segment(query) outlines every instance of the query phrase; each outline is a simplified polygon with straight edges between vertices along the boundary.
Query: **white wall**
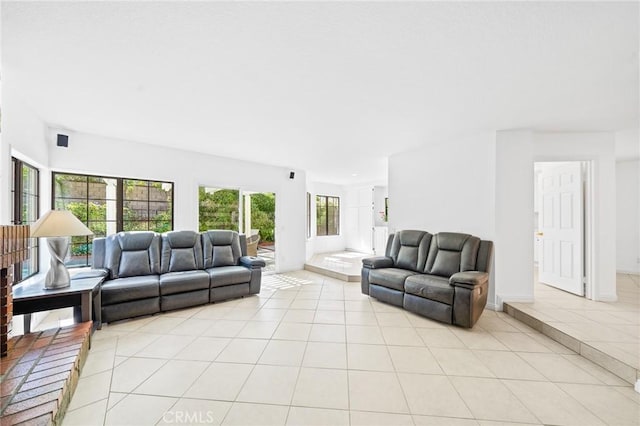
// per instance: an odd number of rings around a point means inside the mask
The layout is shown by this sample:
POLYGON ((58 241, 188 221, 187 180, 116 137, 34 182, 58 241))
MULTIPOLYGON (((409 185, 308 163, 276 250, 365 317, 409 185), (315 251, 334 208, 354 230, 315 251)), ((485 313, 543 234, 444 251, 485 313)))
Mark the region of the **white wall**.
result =
MULTIPOLYGON (((29 107, 22 102, 20 96, 15 96, 10 90, 6 90, 7 84, 3 80, 2 105, 2 132, 0 136, 0 224, 8 224, 11 219, 11 160, 12 154, 36 167, 44 168, 48 163, 48 155, 46 141, 46 127, 43 121, 31 111, 29 107)), ((42 197, 49 194, 49 186, 43 188, 42 197)), ((41 202, 41 207, 48 207, 49 203, 41 202)), ((41 177, 46 174, 41 169, 41 177)))
POLYGON ((615 152, 617 161, 636 160, 640 159, 640 129, 636 127, 637 128, 630 128, 619 131, 615 133, 615 152))
POLYGON ((405 229, 413 229, 426 230, 433 233, 445 231, 465 232, 489 239, 493 237, 493 188, 494 172, 493 147, 495 143, 495 137, 492 131, 450 141, 435 142, 429 140, 429 145, 421 149, 391 156, 389 160, 389 222, 390 232, 405 229))
MULTIPOLYGON (((484 132, 448 141, 434 142, 419 150, 394 155, 389 158, 389 232, 406 229, 426 230, 432 233, 449 231, 469 233, 488 240, 495 240, 494 222, 495 218, 495 132, 484 132)), ((494 309, 495 287, 493 280, 497 274, 493 274, 489 288, 488 307, 494 309)))
POLYGON ((496 196, 495 201, 495 292, 490 296, 495 296, 494 305, 501 310, 503 301, 533 301, 533 247, 531 239, 534 229, 531 213, 533 209, 534 174, 533 169, 533 134, 529 131, 499 131, 496 135, 495 168, 496 172, 495 179, 496 196))
POLYGON ((531 213, 533 209, 533 161, 592 161, 594 168, 594 263, 593 267, 594 285, 593 297, 598 300, 615 300, 615 208, 615 176, 614 139, 612 133, 537 133, 526 131, 513 131, 485 132, 443 143, 437 143, 415 151, 394 155, 389 159, 390 230, 421 229, 432 232, 449 231, 467 232, 495 242, 494 281, 490 285, 488 306, 500 309, 504 300, 533 301, 533 246, 531 239, 534 229, 531 213))
POLYGON ((49 150, 49 164, 52 170, 59 171, 170 181, 174 182, 174 229, 198 229, 198 186, 202 184, 212 186, 262 192, 274 192, 276 196, 276 265, 279 272, 302 269, 305 259, 305 172, 295 169, 295 179, 289 179, 289 169, 180 150, 74 132, 66 132, 69 136, 69 148, 55 147, 55 129, 51 129, 48 140, 49 150))
POLYGON ((633 273, 640 274, 640 160, 630 160, 628 161, 620 161, 616 163, 616 268, 618 272, 633 273))

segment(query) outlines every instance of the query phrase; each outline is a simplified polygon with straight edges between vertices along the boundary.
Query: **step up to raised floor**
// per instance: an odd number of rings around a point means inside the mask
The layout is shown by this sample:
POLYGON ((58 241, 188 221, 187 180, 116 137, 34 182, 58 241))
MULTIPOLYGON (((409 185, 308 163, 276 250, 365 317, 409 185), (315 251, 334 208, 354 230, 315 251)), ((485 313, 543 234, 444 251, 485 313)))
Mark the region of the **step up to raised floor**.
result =
POLYGON ((557 327, 546 322, 542 319, 536 317, 535 312, 525 310, 520 308, 517 303, 512 303, 504 302, 504 309, 505 312, 516 319, 568 348, 633 385, 640 379, 640 370, 638 367, 638 360, 623 359, 599 349, 575 336, 566 330, 562 330, 557 327))
POLYGON ((349 273, 345 272, 338 271, 330 267, 320 266, 309 264, 305 264, 304 269, 313 272, 326 276, 348 282, 360 282, 360 274, 349 273))
POLYGON ((316 254, 305 263, 304 269, 313 272, 333 278, 348 282, 360 282, 361 277, 362 259, 373 256, 373 254, 364 253, 352 251, 342 251, 340 252, 332 252, 316 254))
POLYGON ((4 426, 21 424, 40 425, 57 425, 61 423, 77 384, 80 372, 88 353, 92 323, 87 322, 62 328, 57 328, 14 337, 9 342, 9 351, 7 356, 0 359, 1 396, 0 423, 4 426))

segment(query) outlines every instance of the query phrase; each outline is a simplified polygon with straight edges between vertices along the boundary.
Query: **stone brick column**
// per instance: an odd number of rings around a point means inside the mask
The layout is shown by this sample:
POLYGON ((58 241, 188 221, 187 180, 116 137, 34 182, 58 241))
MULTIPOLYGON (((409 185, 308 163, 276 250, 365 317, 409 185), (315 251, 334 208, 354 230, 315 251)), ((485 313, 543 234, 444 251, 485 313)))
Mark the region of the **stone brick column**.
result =
POLYGON ((28 241, 30 229, 29 225, 20 225, 16 226, 0 226, 0 356, 5 357, 8 351, 8 335, 11 330, 11 322, 13 313, 12 294, 13 275, 14 265, 28 258, 28 241))

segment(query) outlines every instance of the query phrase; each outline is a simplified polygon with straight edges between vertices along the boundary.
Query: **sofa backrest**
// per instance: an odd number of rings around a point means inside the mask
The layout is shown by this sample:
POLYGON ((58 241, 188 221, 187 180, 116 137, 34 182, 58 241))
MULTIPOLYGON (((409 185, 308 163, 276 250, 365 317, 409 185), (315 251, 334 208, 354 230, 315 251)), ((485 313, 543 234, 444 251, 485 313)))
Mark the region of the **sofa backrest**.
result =
POLYGON ((392 258, 394 262, 394 266, 400 268, 418 272, 422 272, 427 258, 432 237, 430 233, 424 231, 410 230, 405 230, 394 233, 388 256, 392 258))
MULTIPOLYGON (((239 259, 242 255, 243 251, 240 244, 239 234, 235 231, 225 230, 212 230, 201 233, 202 243, 202 247, 204 255, 204 267, 207 268, 222 266, 233 266, 238 264, 239 259)), ((247 252, 245 247, 244 252, 247 252)))
POLYGON ((105 244, 105 261, 104 266, 110 270, 110 278, 113 279, 144 275, 160 274, 160 235, 154 232, 148 231, 133 231, 131 232, 122 232, 106 237, 105 244))
POLYGON ((91 265, 93 269, 105 268, 105 259, 106 237, 98 237, 93 239, 92 249, 91 256, 91 265))
POLYGON ((458 233, 441 232, 433 236, 429 253, 424 270, 426 273, 445 277, 449 277, 457 272, 477 270, 476 266, 480 242, 479 238, 468 234, 458 233))
POLYGON ((161 263, 161 273, 176 272, 194 270, 203 268, 203 254, 200 233, 193 231, 172 231, 162 234, 162 240, 161 263))
POLYGON ((480 240, 480 246, 478 252, 476 264, 476 270, 478 271, 490 273, 491 272, 493 253, 493 242, 486 240, 480 240))

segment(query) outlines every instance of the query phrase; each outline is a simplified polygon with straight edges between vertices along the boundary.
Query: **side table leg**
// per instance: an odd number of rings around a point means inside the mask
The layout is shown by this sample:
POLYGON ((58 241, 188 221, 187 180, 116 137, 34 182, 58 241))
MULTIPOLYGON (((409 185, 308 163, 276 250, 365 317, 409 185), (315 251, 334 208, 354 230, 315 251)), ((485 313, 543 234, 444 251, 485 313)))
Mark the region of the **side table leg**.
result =
POLYGON ((79 323, 83 322, 83 310, 82 305, 80 306, 75 306, 73 307, 73 311, 74 323, 79 323))
POLYGON ((97 328, 99 331, 102 327, 101 312, 101 290, 99 287, 94 297, 93 298, 93 310, 95 318, 95 322, 97 323, 97 328))
POLYGON ((23 315, 23 322, 24 334, 27 334, 31 332, 31 313, 28 313, 23 315))
POLYGON ((92 291, 87 291, 82 294, 81 299, 81 311, 82 319, 81 317, 82 322, 91 321, 92 319, 92 291))

